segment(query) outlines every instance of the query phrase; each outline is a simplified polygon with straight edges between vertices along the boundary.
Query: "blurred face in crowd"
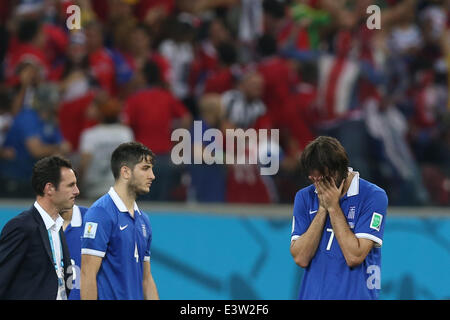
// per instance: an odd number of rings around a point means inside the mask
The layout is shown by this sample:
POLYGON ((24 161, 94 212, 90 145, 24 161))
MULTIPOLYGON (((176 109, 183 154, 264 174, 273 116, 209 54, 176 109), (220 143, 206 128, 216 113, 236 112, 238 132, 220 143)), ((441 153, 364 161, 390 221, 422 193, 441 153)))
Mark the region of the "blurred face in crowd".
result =
POLYGON ((68 57, 72 62, 73 63, 77 65, 81 63, 86 56, 87 54, 87 49, 86 44, 82 43, 78 43, 74 42, 69 45, 67 53, 68 57))
POLYGON ((221 102, 221 94, 205 94, 200 100, 199 104, 201 116, 204 121, 211 127, 217 126, 223 116, 223 110, 221 102))
POLYGON ((133 17, 133 5, 123 0, 110 0, 109 11, 109 18, 113 20, 118 19, 124 19, 133 17))
POLYGON ((45 47, 46 41, 46 36, 44 30, 45 29, 41 26, 40 25, 36 38, 35 42, 36 46, 37 46, 42 49, 45 47))
POLYGON ((23 85, 32 85, 34 86, 38 84, 41 79, 41 69, 38 65, 26 62, 21 64, 17 67, 17 72, 19 76, 20 80, 23 85))
POLYGON ((217 46, 222 43, 230 40, 230 35, 228 31, 221 21, 217 20, 213 20, 209 28, 209 37, 214 46, 218 47, 217 46))
POLYGON ((85 29, 87 42, 87 47, 89 52, 92 52, 99 49, 103 47, 103 36, 102 31, 100 25, 94 23, 90 25, 85 29))
POLYGON ((147 52, 150 48, 150 37, 143 28, 135 28, 132 33, 130 37, 130 48, 133 53, 138 54, 143 52, 147 52))
POLYGON ((248 100, 256 100, 261 98, 262 96, 264 81, 261 75, 257 72, 251 71, 249 74, 245 75, 242 81, 240 86, 241 90, 248 100))

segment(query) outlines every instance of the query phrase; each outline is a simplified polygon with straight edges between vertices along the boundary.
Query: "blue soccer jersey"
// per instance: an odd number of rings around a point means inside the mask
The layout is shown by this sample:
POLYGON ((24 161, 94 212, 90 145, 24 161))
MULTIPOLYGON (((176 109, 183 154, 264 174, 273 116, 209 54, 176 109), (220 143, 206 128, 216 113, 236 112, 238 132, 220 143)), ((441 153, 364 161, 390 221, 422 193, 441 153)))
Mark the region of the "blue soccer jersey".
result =
POLYGON ((81 260, 81 252, 82 238, 84 227, 83 223, 85 214, 88 208, 74 205, 73 209, 72 218, 70 223, 65 230, 65 236, 66 240, 69 250, 72 264, 73 268, 72 267, 71 285, 72 285, 69 297, 67 298, 70 300, 80 300, 80 280, 81 272, 80 274, 81 260))
MULTIPOLYGON (((340 206, 347 220, 349 226, 357 238, 371 239, 375 244, 361 265, 351 268, 347 265, 339 244, 334 235, 329 216, 327 216, 326 221, 318 248, 309 265, 305 270, 299 294, 299 299, 323 299, 327 300, 336 299, 378 299, 381 286, 381 249, 388 201, 385 191, 377 186, 359 177, 357 171, 346 195, 340 199, 340 206)), ((313 184, 298 191, 295 197, 291 241, 298 239, 307 230, 315 216, 320 204, 313 184)))
POLYGON ((140 211, 136 204, 134 208, 134 219, 129 213, 123 202, 112 187, 108 193, 97 200, 86 212, 81 254, 86 255, 95 255, 103 258, 102 263, 97 275, 98 300, 143 300, 143 261, 150 261, 150 248, 152 237, 151 227, 148 217, 140 211))

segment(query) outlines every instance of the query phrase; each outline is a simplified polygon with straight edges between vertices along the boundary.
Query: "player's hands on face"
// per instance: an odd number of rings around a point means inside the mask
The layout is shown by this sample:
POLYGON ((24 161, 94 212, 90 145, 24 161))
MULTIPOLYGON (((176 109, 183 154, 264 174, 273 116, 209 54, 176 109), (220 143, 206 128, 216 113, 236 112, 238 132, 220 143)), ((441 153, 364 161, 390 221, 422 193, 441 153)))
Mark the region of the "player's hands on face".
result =
MULTIPOLYGON (((312 174, 308 176, 309 180, 313 183, 316 188, 317 192, 318 192, 319 189, 318 185, 319 181, 320 181, 324 178, 322 175, 318 174, 312 174)), ((320 196, 319 193, 318 194, 319 202, 319 210, 321 206, 324 210, 325 208, 325 207, 321 198, 321 194, 320 196)))
POLYGON ((336 184, 333 178, 329 177, 323 177, 317 180, 314 184, 315 184, 318 195, 320 206, 324 207, 328 211, 329 209, 339 205, 339 201, 342 191, 344 184, 345 178, 341 183, 339 187, 336 187, 336 184))

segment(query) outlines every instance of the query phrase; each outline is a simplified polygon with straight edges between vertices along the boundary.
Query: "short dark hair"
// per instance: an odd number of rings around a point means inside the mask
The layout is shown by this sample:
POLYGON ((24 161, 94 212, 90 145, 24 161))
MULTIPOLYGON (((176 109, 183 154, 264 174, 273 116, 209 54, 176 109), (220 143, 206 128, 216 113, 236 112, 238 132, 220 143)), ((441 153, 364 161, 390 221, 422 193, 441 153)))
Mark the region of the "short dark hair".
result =
POLYGON ((31 18, 33 19, 25 19, 19 22, 19 24, 17 32, 17 36, 20 42, 27 43, 31 42, 37 35, 42 25, 40 21, 37 19, 31 18))
POLYGON ((231 43, 225 42, 221 42, 223 43, 220 43, 217 49, 219 58, 222 63, 227 66, 230 66, 237 62, 237 55, 236 48, 231 43))
POLYGON ((264 0, 263 3, 263 12, 268 15, 270 15, 276 19, 280 19, 284 17, 285 15, 285 5, 282 1, 276 0, 264 0))
POLYGON ((306 178, 312 171, 316 170, 324 175, 328 175, 338 173, 338 184, 347 176, 349 161, 348 156, 344 148, 339 141, 335 138, 327 136, 319 136, 313 141, 309 143, 301 154, 300 163, 300 167, 306 178))
POLYGON ((153 166, 155 159, 155 154, 151 150, 141 143, 137 142, 127 142, 121 144, 116 148, 112 154, 111 159, 111 168, 113 175, 116 180, 120 177, 120 171, 122 166, 126 166, 132 169, 134 168, 134 166, 140 162, 148 156, 150 156, 150 161, 153 166))
POLYGON ((36 195, 43 196, 44 194, 44 188, 47 183, 51 183, 58 189, 61 178, 61 168, 66 168, 73 169, 71 162, 68 160, 59 156, 51 156, 40 159, 34 166, 31 179, 32 187, 36 195))
POLYGON ((278 50, 276 39, 271 35, 269 34, 264 34, 258 39, 257 44, 257 48, 262 57, 270 56, 276 54, 278 50))
POLYGON ((152 61, 147 61, 143 67, 142 72, 146 81, 148 85, 153 86, 161 85, 162 80, 161 79, 161 72, 159 67, 156 63, 152 61))

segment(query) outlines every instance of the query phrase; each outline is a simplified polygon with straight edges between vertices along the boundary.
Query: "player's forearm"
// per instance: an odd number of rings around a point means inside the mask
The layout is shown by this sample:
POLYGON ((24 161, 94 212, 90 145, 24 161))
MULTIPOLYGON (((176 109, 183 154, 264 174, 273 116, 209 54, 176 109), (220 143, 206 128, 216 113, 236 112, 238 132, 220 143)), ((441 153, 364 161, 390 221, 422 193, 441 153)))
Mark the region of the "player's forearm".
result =
POLYGON ((307 231, 303 234, 291 244, 291 254, 293 257, 296 264, 303 268, 306 268, 315 254, 319 245, 321 237, 325 223, 327 214, 325 209, 320 206, 318 211, 307 231))
POLYGON ((341 209, 338 205, 336 207, 327 209, 329 214, 332 227, 336 238, 338 242, 345 259, 348 266, 353 267, 357 266, 364 260, 365 256, 365 251, 360 245, 359 239, 355 235, 351 230, 341 209))
POLYGON ((93 275, 93 276, 88 273, 83 273, 83 267, 81 271, 81 275, 80 292, 81 300, 97 300, 98 298, 96 275, 93 275))
POLYGON ((144 299, 147 300, 159 300, 159 295, 156 287, 156 283, 154 281, 153 277, 149 278, 151 279, 145 280, 144 279, 143 285, 144 299))

